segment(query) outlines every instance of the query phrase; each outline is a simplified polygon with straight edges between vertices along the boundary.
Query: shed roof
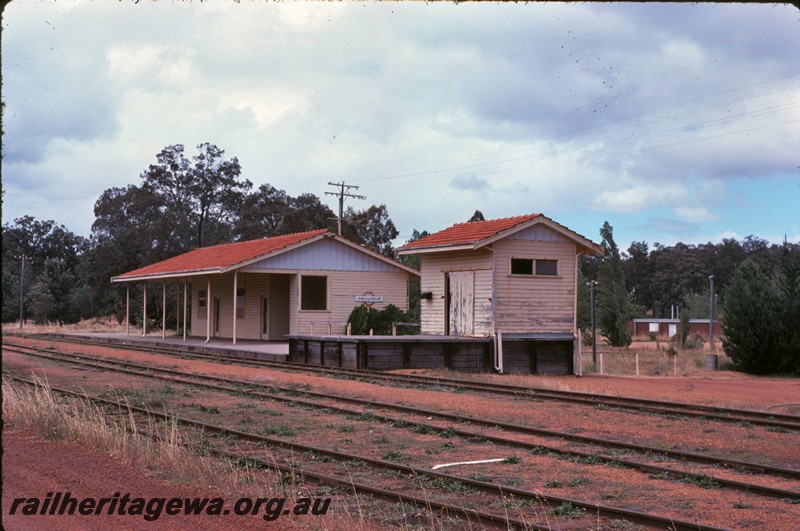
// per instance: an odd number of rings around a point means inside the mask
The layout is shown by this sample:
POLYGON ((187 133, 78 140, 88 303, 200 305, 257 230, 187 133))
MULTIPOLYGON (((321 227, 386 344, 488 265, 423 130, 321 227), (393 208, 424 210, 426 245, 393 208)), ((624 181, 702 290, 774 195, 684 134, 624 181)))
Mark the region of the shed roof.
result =
POLYGON ((536 224, 544 224, 558 233, 579 244, 580 252, 602 253, 602 248, 581 235, 574 232, 540 213, 488 220, 458 223, 446 229, 408 243, 398 249, 400 254, 413 254, 421 252, 429 252, 453 250, 471 250, 479 248, 536 224))
POLYGON ((417 274, 415 271, 402 264, 335 234, 326 229, 317 230, 259 239, 199 248, 163 261, 159 262, 113 277, 111 282, 120 282, 161 278, 222 273, 245 266, 258 260, 303 246, 324 238, 333 238, 349 246, 395 266, 410 273, 417 274))

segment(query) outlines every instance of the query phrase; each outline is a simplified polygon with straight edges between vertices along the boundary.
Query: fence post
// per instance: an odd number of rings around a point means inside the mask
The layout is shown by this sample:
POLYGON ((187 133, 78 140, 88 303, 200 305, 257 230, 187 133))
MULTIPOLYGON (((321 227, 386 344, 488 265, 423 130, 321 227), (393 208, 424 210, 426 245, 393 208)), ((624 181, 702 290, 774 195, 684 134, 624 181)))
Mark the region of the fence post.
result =
POLYGON ((351 324, 349 321, 347 324, 347 335, 350 336, 351 334, 351 324))
POLYGON ((396 336, 397 334, 397 326, 395 322, 393 322, 392 325, 392 336, 396 336))
POLYGON ((603 353, 601 352, 599 352, 599 371, 601 375, 604 373, 604 360, 603 353))
POLYGON ((635 354, 636 377, 640 375, 639 368, 639 355, 637 351, 635 354))

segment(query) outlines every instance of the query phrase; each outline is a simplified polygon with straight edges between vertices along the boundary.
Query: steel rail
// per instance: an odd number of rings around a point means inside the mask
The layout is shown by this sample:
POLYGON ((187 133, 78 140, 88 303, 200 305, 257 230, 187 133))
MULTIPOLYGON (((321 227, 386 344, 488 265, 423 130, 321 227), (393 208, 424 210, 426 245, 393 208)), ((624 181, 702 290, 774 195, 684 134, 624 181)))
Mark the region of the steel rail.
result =
POLYGON ((770 426, 796 430, 800 430, 800 416, 787 414, 777 414, 760 411, 626 397, 618 397, 607 395, 574 391, 561 391, 538 388, 476 382, 442 377, 401 374, 391 374, 385 372, 312 365, 293 362, 281 362, 242 357, 191 352, 178 348, 125 344, 96 341, 82 338, 76 339, 42 334, 50 339, 70 343, 96 345, 155 353, 160 353, 217 362, 221 360, 241 364, 315 373, 344 374, 362 378, 454 388, 458 389, 523 397, 561 401, 596 406, 600 405, 661 414, 705 418, 727 422, 748 422, 755 425, 770 426))
MULTIPOLYGON (((436 411, 369 400, 346 397, 305 390, 299 391, 280 387, 213 376, 197 374, 123 361, 87 356, 76 359, 62 358, 40 353, 28 353, 9 349, 10 351, 56 361, 60 361, 151 378, 161 379, 179 384, 200 386, 219 391, 242 394, 259 398, 290 402, 349 415, 369 414, 376 419, 389 423, 403 422, 410 426, 420 426, 439 432, 448 431, 465 438, 478 437, 497 443, 529 449, 543 449, 563 455, 570 455, 580 458, 589 458, 649 473, 665 474, 674 479, 712 480, 724 487, 771 497, 784 498, 799 497, 800 493, 786 489, 781 489, 685 471, 676 471, 670 468, 575 450, 565 450, 489 434, 473 432, 450 427, 444 428, 430 424, 399 419, 364 411, 355 410, 313 402, 295 397, 284 397, 274 394, 275 389, 287 394, 298 394, 331 400, 336 400, 365 406, 392 410, 429 417, 438 417, 456 422, 468 422, 493 428, 505 428, 507 424, 487 419, 460 416, 436 411), (185 377, 221 382, 236 386, 256 387, 270 389, 268 393, 260 393, 247 389, 221 386, 181 379, 185 377), (174 376, 162 377, 146 372, 102 366, 103 363, 149 371, 161 372, 174 376)), ((727 462, 724 458, 705 456, 711 464, 732 464, 771 474, 795 479, 800 478, 800 471, 774 467, 770 470, 764 470, 764 466, 740 461, 727 462)), ((535 432, 537 436, 546 430, 548 436, 563 438, 585 438, 571 434, 511 424, 513 431, 535 432)), ((675 452, 659 450, 660 455, 668 455, 675 452)), ((635 446, 622 443, 626 449, 635 446)), ((619 443, 610 441, 613 446, 619 443)))
MULTIPOLYGON (((165 413, 150 410, 92 395, 62 389, 48 385, 51 391, 128 409, 157 418, 172 421, 222 435, 228 435, 243 440, 253 441, 304 452, 313 452, 346 461, 358 460, 380 468, 390 469, 409 474, 459 482, 502 496, 509 495, 540 501, 544 501, 551 505, 570 504, 604 517, 616 519, 620 518, 646 525, 657 525, 674 531, 705 530, 714 531, 720 528, 683 520, 589 502, 571 498, 527 491, 510 487, 500 487, 494 484, 460 477, 374 458, 291 442, 276 438, 241 431, 165 413)), ((512 519, 505 515, 499 515, 445 504, 441 504, 444 509, 480 518, 484 517, 496 523, 530 528, 531 523, 512 519)), ((417 498, 391 491, 386 491, 387 495, 417 504, 421 502, 423 506, 433 506, 431 500, 417 498)), ((33 381, 8 375, 10 379, 32 386, 40 385, 33 381)), ((306 476, 306 471, 295 467, 292 470, 306 476)), ((537 529, 551 529, 545 526, 536 526, 537 529)), ((353 484, 348 480, 344 483, 352 488, 353 484)))

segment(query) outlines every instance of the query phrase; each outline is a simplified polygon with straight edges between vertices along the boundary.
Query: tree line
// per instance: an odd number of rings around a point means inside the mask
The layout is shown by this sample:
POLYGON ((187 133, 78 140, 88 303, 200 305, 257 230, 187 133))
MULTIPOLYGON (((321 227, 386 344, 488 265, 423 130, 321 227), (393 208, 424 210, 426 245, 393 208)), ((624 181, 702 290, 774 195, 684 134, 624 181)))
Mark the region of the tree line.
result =
POLYGON ((626 325, 630 319, 647 316, 656 318, 679 317, 684 326, 679 342, 686 346, 689 319, 710 318, 712 307, 715 318, 722 323, 724 349, 737 369, 759 374, 800 374, 800 245, 787 242, 779 246, 749 235, 742 241, 727 238, 718 244, 689 245, 680 243, 671 246, 655 245, 650 251, 646 242, 633 242, 625 253, 620 250, 614 241, 612 228, 606 221, 600 231, 604 256, 585 255, 580 258, 578 289, 578 327, 590 334, 590 282, 596 282, 596 325, 599 333, 613 346, 628 346, 632 341, 626 325), (714 277, 714 290, 712 294, 710 277, 714 277))
MULTIPOLYGON (((181 144, 166 146, 140 175, 140 183, 106 189, 94 203, 95 220, 88 238, 74 234, 54 221, 24 216, 2 226, 2 322, 19 319, 21 294, 24 314, 38 322, 72 323, 84 318, 113 315, 121 322, 125 314, 125 286, 110 283, 109 278, 199 247, 325 228, 336 230, 336 215, 315 194, 305 193, 295 197, 266 183, 255 188, 243 175, 237 158, 225 158, 224 151, 211 143, 201 143, 190 157, 181 144)), ((623 252, 614 241, 613 229, 606 221, 599 231, 605 255, 582 255, 580 260, 578 287, 578 326, 589 331, 589 282, 597 281, 596 305, 598 330, 613 346, 631 343, 625 324, 633 317, 671 317, 676 310, 683 319, 708 317, 710 308, 709 275, 715 276, 715 314, 723 321, 727 350, 741 369, 800 373, 800 290, 800 244, 775 245, 753 236, 697 245, 679 243, 669 246, 635 241, 623 252)), ((363 210, 347 209, 342 233, 347 237, 391 258, 396 254, 391 242, 399 235, 385 205, 373 205, 363 210)), ((411 307, 407 318, 418 318, 418 280, 410 285, 411 307)), ((151 305, 148 317, 159 321, 160 305, 151 305)), ((418 268, 418 256, 407 256, 402 261, 418 268)), ((140 293, 132 292, 132 309, 140 305, 140 293)), ((415 228, 409 242, 428 234, 415 228)), ((469 221, 483 220, 483 214, 477 209, 469 221)), ((139 311, 131 311, 134 321, 142 319, 139 311)))
MULTIPOLYGON (((122 321, 125 314, 125 286, 110 283, 111 277, 166 259, 199 247, 326 228, 335 230, 337 215, 315 195, 308 193, 293 196, 266 183, 254 189, 252 182, 242 176, 242 169, 236 157, 226 158, 223 150, 210 143, 202 143, 190 157, 181 143, 165 147, 141 174, 139 183, 105 189, 94 205, 95 220, 88 238, 74 234, 53 220, 42 221, 26 215, 2 226, 2 255, 3 323, 19 319, 21 292, 24 315, 38 322, 72 323, 87 317, 111 315, 122 321)), ((385 205, 373 205, 363 210, 346 209, 343 235, 387 256, 395 256, 391 243, 398 234, 385 205)), ((134 309, 140 304, 140 293, 132 293, 134 309)), ((152 306, 153 319, 160 319, 158 304, 152 306)))

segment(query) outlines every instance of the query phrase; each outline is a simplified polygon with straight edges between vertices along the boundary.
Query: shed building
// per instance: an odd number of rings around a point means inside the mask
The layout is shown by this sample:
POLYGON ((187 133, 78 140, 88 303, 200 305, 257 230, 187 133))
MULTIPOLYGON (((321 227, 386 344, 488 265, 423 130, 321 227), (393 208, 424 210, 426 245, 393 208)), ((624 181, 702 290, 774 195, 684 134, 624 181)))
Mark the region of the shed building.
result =
MULTIPOLYGON (((347 319, 354 307, 365 301, 379 308, 392 304, 404 310, 408 307, 408 275, 418 275, 415 270, 327 230, 326 229, 201 248, 112 278, 112 282, 140 282, 143 286, 146 313, 147 283, 159 282, 165 295, 167 281, 183 284, 183 335, 229 338, 235 343, 237 339, 266 340, 283 340, 287 334, 311 334, 315 332, 344 333, 347 319)), ((162 335, 166 326, 162 322, 162 335)), ((166 304, 164 294, 161 303, 166 304)))
POLYGON ((499 369, 506 372, 565 373, 579 372, 576 316, 578 255, 585 253, 603 253, 602 247, 541 214, 531 214, 516 217, 461 223, 407 244, 398 250, 401 255, 419 254, 421 258, 421 333, 457 336, 495 336, 501 333, 499 369))

